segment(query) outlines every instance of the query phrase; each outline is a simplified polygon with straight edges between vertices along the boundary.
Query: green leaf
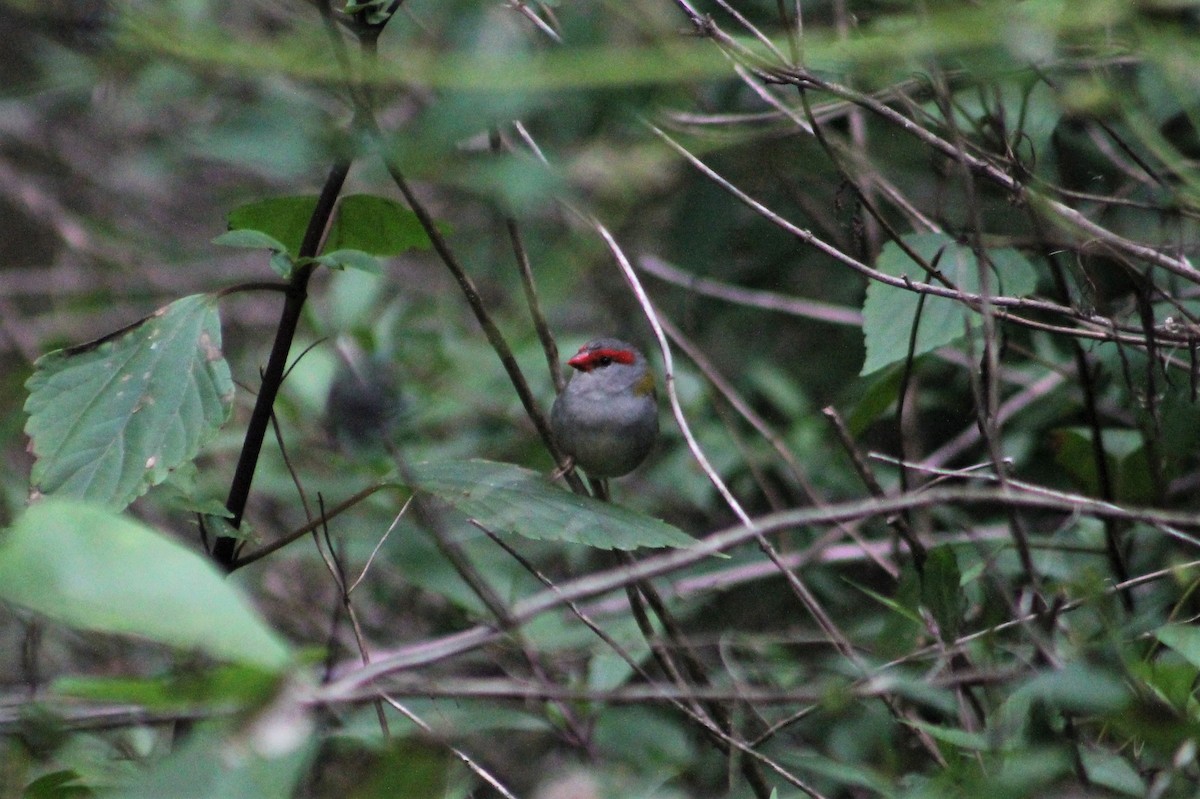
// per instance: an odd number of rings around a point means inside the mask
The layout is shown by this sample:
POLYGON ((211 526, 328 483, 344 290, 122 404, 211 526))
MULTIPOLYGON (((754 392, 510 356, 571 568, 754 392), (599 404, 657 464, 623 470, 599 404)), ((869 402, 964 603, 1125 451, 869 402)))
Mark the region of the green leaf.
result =
MULTIPOLYGON (((1119 500, 1131 503, 1148 504, 1155 500, 1156 494, 1145 450, 1145 439, 1139 430, 1119 428, 1103 428, 1101 434, 1105 449, 1108 472, 1119 500)), ((1080 427, 1054 430, 1050 440, 1055 450, 1055 461, 1089 493, 1099 494, 1099 480, 1092 443, 1092 430, 1080 427)))
POLYGON ((396 797, 440 797, 462 795, 462 792, 446 790, 455 771, 450 754, 444 749, 418 739, 392 743, 373 765, 369 776, 359 782, 353 794, 355 799, 392 799, 396 797))
POLYGON ((257 249, 267 249, 279 252, 287 252, 287 246, 275 238, 261 231, 252 229, 233 229, 213 239, 213 243, 223 246, 257 249))
POLYGON ((949 642, 957 639, 965 606, 965 598, 961 588, 961 576, 955 553, 951 547, 943 545, 934 548, 928 552, 921 583, 922 604, 928 609, 939 627, 939 631, 943 640, 949 642))
POLYGON ((96 795, 86 783, 80 780, 84 779, 74 769, 66 769, 48 773, 29 783, 21 793, 21 799, 69 799, 76 796, 82 799, 96 795))
MULTIPOLYGON (((915 292, 874 281, 868 286, 863 309, 866 358, 861 373, 865 375, 906 357, 921 295, 915 292)), ((904 237, 905 243, 927 263, 934 266, 960 290, 970 293, 979 293, 979 277, 975 253, 944 234, 913 234, 904 237)), ((965 334, 965 318, 973 328, 979 325, 978 316, 955 299, 926 296, 920 314, 914 351, 914 357, 956 341, 965 334)), ((1026 258, 1014 249, 991 249, 986 252, 994 267, 991 291, 1008 296, 1025 296, 1036 289, 1036 272, 1026 258)), ((896 277, 907 276, 913 284, 922 284, 930 280, 923 268, 909 257, 895 242, 888 242, 880 254, 877 265, 880 271, 896 277)))
POLYGON ((179 300, 132 326, 95 342, 50 353, 36 361, 36 370, 26 384, 30 394, 24 407, 29 416, 26 427, 36 459, 30 479, 36 492, 83 498, 118 510, 167 477, 173 469, 191 460, 229 417, 235 387, 221 349, 221 330, 214 296, 194 295, 179 300))
POLYGON ((915 719, 907 719, 906 724, 927 733, 935 740, 959 748, 974 751, 987 751, 993 748, 987 736, 983 733, 966 731, 961 729, 934 724, 915 719))
POLYGON ((1168 624, 1158 629, 1156 635, 1160 642, 1183 656, 1192 665, 1200 669, 1200 629, 1192 625, 1180 624, 1168 624))
POLYGON ((900 602, 896 601, 853 581, 848 578, 842 577, 843 581, 855 588, 902 617, 917 624, 922 624, 919 614, 910 609, 900 602))
POLYGON ((197 706, 212 705, 251 707, 264 704, 278 689, 280 673, 238 664, 206 668, 168 676, 143 678, 133 677, 102 677, 76 676, 60 678, 54 681, 50 692, 55 695, 98 702, 135 704, 145 708, 166 710, 197 706))
POLYGON ((259 247, 288 253, 293 256, 297 256, 310 219, 316 207, 318 197, 313 195, 268 198, 239 206, 226 215, 230 232, 218 237, 217 242, 231 246, 259 247))
POLYGON ((1102 714, 1119 712, 1127 707, 1131 699, 1130 691, 1120 677, 1111 671, 1076 661, 1066 664, 1060 669, 1043 672, 1026 680, 1019 690, 1024 695, 1049 703, 1055 707, 1075 714, 1102 714))
POLYGON ((383 25, 392 15, 397 5, 388 0, 349 0, 344 9, 345 14, 363 14, 368 25, 383 25))
POLYGON ((292 256, 286 252, 274 252, 269 260, 269 264, 274 271, 284 279, 289 279, 294 271, 295 263, 292 256))
POLYGON ((1080 747, 1079 754, 1091 782, 1115 792, 1130 796, 1143 797, 1147 795, 1147 787, 1135 768, 1125 759, 1116 754, 1086 747, 1080 747))
POLYGON ((410 249, 429 249, 430 241, 414 212, 394 200, 370 195, 348 195, 341 200, 326 242, 325 250, 332 252, 340 250, 360 250, 371 255, 382 257, 398 255, 410 249))
MULTIPOLYGON (((360 194, 343 197, 339 202, 323 248, 331 256, 339 251, 356 250, 367 256, 390 257, 414 248, 427 249, 431 244, 415 214, 400 203, 386 198, 360 194)), ((229 213, 227 219, 230 231, 214 241, 223 245, 271 249, 297 257, 318 198, 314 195, 269 198, 239 206, 229 213)), ((349 261, 339 261, 342 265, 363 268, 362 256, 349 256, 349 261)))
POLYGON ((867 378, 859 380, 858 397, 846 415, 846 424, 853 435, 858 436, 862 434, 886 412, 897 401, 899 388, 903 372, 899 365, 895 365, 891 368, 878 371, 867 378))
POLYGON ((328 253, 315 259, 315 261, 329 268, 336 269, 350 268, 359 270, 372 275, 382 275, 382 268, 377 258, 361 250, 349 249, 344 249, 328 253))
POLYGON ((512 533, 539 540, 574 542, 600 548, 628 550, 640 547, 689 547, 695 540, 671 525, 617 505, 579 496, 558 487, 539 474, 516 466, 482 460, 470 460, 419 464, 412 469, 415 487, 438 497, 493 532, 512 533))
POLYGON ((140 523, 92 505, 75 501, 46 499, 31 506, 0 540, 0 598, 71 626, 110 633, 135 635, 186 650, 198 650, 218 659, 279 671, 292 662, 288 647, 257 615, 242 596, 209 561, 140 523))
MULTIPOLYGON (((295 795, 297 785, 307 772, 317 748, 316 739, 300 724, 290 734, 302 739, 286 742, 286 746, 275 745, 270 740, 246 743, 242 730, 225 730, 226 725, 206 725, 184 740, 174 752, 104 796, 122 799, 157 799, 186 796, 190 799, 288 799, 295 795)), ((289 732, 281 729, 281 735, 286 736, 289 732)))

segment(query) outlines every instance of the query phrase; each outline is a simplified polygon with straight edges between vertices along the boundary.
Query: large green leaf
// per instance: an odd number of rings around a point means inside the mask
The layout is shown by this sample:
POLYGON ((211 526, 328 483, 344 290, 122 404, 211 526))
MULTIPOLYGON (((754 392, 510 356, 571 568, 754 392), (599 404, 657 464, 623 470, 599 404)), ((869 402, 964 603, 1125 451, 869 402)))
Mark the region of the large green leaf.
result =
POLYGON ((229 417, 235 387, 222 352, 219 315, 213 295, 193 295, 181 299, 122 331, 86 345, 52 352, 37 361, 35 372, 26 385, 30 392, 25 407, 29 417, 26 427, 37 460, 32 471, 32 486, 39 493, 78 497, 119 509, 167 477, 171 470, 192 459, 229 417))
MULTIPOLYGON (((246 740, 246 731, 223 723, 204 725, 173 751, 138 775, 128 779, 103 795, 112 799, 162 799, 166 797, 186 797, 190 799, 287 799, 296 795, 297 785, 307 772, 318 747, 317 739, 309 733, 307 723, 294 723, 294 731, 280 730, 281 737, 291 733, 295 740, 286 740, 283 747, 270 740, 246 740)), ((287 724, 288 718, 270 721, 278 725, 287 724)))
MULTIPOLYGON (((343 197, 339 202, 324 245, 324 251, 333 254, 343 251, 357 251, 370 256, 386 257, 397 255, 411 248, 429 248, 430 242, 414 213, 396 200, 361 194, 343 197)), ((282 250, 297 258, 309 222, 318 201, 316 194, 268 198, 236 207, 227 217, 229 232, 215 239, 215 243, 231 246, 282 250)), ((337 260, 340 264, 359 268, 362 256, 347 256, 337 260)))
POLYGON ((31 506, 0 541, 0 598, 71 626, 110 633, 135 635, 183 649, 202 651, 213 657, 279 671, 291 662, 289 648, 257 615, 239 592, 208 560, 140 523, 96 506, 71 500, 46 499, 31 506))
POLYGON ((1176 623, 1162 626, 1155 633, 1161 643, 1177 652, 1196 668, 1200 668, 1200 628, 1190 625, 1176 623))
MULTIPOLYGON (((865 375, 906 357, 921 294, 875 281, 869 285, 863 309, 866 358, 861 373, 865 375)), ((976 257, 972 251, 945 234, 913 234, 903 237, 909 247, 927 263, 933 265, 960 290, 970 293, 979 293, 979 277, 976 257)), ((964 318, 974 327, 979 324, 978 315, 956 300, 942 297, 926 296, 920 315, 914 354, 919 355, 958 340, 965 332, 964 318)), ((1025 257, 1014 249, 991 249, 987 254, 994 268, 991 291, 1008 296, 1025 296, 1036 289, 1036 271, 1025 257)), ((880 271, 895 277, 907 276, 914 285, 927 282, 927 272, 894 242, 888 242, 880 253, 877 266, 880 271)))
POLYGON ((513 465, 479 460, 419 464, 412 469, 414 487, 438 497, 493 532, 512 533, 540 540, 573 542, 600 548, 628 550, 640 547, 688 547, 695 540, 671 525, 617 505, 579 496, 558 487, 539 474, 513 465))

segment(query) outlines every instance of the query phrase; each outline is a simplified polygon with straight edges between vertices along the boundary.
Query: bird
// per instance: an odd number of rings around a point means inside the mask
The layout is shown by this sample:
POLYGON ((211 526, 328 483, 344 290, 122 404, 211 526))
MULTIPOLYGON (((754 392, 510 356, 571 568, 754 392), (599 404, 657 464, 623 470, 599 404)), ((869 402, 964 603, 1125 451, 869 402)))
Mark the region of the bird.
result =
POLYGON ((618 338, 604 337, 587 342, 567 362, 575 371, 553 405, 551 412, 551 429, 559 448, 592 478, 603 479, 626 475, 642 463, 653 448, 659 430, 657 395, 655 379, 642 352, 632 345, 618 338))
POLYGON ((331 381, 326 402, 325 425, 333 440, 343 449, 354 452, 385 449, 393 440, 401 424, 406 409, 401 394, 398 375, 394 363, 382 354, 369 354, 357 345, 340 340, 337 345, 338 353, 342 362, 331 381))

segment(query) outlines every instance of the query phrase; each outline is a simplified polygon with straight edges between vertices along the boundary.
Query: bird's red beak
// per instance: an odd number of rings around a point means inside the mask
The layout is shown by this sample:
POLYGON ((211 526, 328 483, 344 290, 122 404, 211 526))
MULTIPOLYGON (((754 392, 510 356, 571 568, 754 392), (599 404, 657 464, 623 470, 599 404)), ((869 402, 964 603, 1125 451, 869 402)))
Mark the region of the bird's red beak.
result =
POLYGON ((635 363, 635 356, 632 351, 623 349, 610 349, 606 348, 590 349, 583 348, 577 354, 567 361, 568 365, 580 371, 589 372, 598 365, 605 365, 610 362, 628 365, 635 363))

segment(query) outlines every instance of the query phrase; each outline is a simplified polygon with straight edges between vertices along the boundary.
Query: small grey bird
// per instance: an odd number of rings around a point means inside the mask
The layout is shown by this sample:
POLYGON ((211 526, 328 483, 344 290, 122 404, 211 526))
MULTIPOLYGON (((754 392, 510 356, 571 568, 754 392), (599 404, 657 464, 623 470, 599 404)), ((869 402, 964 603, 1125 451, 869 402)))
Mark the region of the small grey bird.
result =
POLYGON ((627 342, 614 338, 600 338, 587 343, 566 363, 576 370, 565 388, 555 401, 551 413, 552 432, 560 448, 574 459, 574 463, 595 478, 619 477, 630 472, 644 460, 654 445, 658 432, 658 412, 655 379, 642 352, 627 342))

